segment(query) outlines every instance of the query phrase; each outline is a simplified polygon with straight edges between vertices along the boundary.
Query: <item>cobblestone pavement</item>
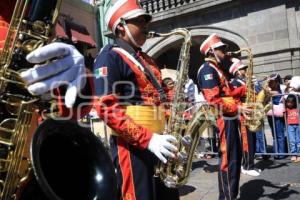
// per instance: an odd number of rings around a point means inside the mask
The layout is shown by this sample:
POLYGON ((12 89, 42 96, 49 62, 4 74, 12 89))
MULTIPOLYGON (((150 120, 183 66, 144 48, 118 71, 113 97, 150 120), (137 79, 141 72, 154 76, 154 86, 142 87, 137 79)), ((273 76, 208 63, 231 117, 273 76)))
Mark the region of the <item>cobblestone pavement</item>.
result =
MULTIPOLYGON (((256 160, 256 167, 262 169, 261 175, 257 177, 252 177, 245 175, 241 175, 240 190, 240 194, 238 200, 271 200, 269 199, 277 200, 281 199, 292 200, 296 200, 300 199, 300 163, 292 163, 289 159, 281 160, 276 160, 271 159, 267 160, 256 160)), ((212 159, 206 160, 201 159, 194 162, 193 167, 188 183, 184 186, 180 188, 181 200, 218 200, 217 167, 217 159, 212 159)))

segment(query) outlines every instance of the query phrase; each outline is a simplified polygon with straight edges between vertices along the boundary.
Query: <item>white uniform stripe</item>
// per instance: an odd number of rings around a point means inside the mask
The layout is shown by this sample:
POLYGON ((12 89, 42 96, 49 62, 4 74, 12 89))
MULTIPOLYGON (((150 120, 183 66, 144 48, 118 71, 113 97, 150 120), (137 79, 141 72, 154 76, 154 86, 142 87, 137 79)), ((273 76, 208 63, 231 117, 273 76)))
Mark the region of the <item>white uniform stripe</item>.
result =
POLYGON ((131 60, 134 64, 138 66, 140 70, 144 72, 145 69, 144 68, 141 64, 140 62, 139 62, 131 55, 125 50, 121 48, 117 47, 114 47, 113 50, 115 50, 120 53, 124 55, 131 60))

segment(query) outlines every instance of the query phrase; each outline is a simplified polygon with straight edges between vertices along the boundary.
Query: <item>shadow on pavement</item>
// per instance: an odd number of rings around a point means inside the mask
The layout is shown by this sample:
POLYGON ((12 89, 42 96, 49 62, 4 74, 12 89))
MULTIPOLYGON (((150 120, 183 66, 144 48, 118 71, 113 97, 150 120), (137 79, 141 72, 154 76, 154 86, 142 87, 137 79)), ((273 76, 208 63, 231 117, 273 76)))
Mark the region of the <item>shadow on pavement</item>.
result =
POLYGON ((182 188, 181 186, 179 190, 180 196, 184 196, 195 191, 197 189, 195 187, 187 185, 183 185, 182 188))
POLYGON ((203 168, 203 170, 207 173, 219 172, 218 171, 218 166, 217 164, 213 165, 209 163, 205 160, 200 160, 198 161, 193 163, 192 167, 192 171, 193 170, 197 168, 203 168))
POLYGON ((256 168, 263 170, 266 169, 274 169, 288 166, 288 162, 285 161, 285 162, 276 161, 272 160, 261 160, 259 161, 255 164, 256 168))
POLYGON ((200 168, 205 167, 203 166, 207 164, 207 161, 203 160, 198 160, 200 161, 193 162, 192 165, 192 170, 197 169, 195 168, 200 168))
POLYGON ((219 166, 217 165, 212 165, 207 163, 206 166, 203 167, 203 170, 207 173, 209 173, 218 172, 219 166))
POLYGON ((258 180, 253 180, 249 181, 241 186, 240 189, 240 198, 237 200, 258 200, 261 198, 266 197, 270 199, 276 200, 289 198, 290 195, 295 194, 299 194, 299 192, 294 190, 289 189, 290 185, 288 184, 281 186, 275 185, 268 181, 260 179, 256 179, 258 180), (278 189, 277 191, 270 194, 264 194, 265 192, 265 187, 273 188, 274 191, 274 189, 278 189))

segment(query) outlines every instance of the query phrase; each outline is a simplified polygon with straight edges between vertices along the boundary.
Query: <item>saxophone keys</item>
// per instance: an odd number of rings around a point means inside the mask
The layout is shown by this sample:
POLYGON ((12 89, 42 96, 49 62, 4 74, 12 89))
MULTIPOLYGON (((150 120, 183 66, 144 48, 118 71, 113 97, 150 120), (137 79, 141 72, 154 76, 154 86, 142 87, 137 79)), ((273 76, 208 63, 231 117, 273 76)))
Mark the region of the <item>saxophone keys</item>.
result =
POLYGON ((187 163, 188 157, 187 153, 185 152, 179 152, 177 155, 177 159, 179 163, 187 163))
POLYGON ((181 141, 182 145, 186 147, 187 146, 191 146, 192 143, 192 139, 190 135, 184 135, 186 136, 182 137, 181 141))
POLYGON ((182 178, 183 176, 184 178, 185 171, 183 166, 180 166, 176 168, 176 178, 177 180, 182 178))
POLYGON ((40 34, 45 34, 46 30, 46 23, 40 20, 38 20, 32 23, 32 29, 36 32, 40 34))

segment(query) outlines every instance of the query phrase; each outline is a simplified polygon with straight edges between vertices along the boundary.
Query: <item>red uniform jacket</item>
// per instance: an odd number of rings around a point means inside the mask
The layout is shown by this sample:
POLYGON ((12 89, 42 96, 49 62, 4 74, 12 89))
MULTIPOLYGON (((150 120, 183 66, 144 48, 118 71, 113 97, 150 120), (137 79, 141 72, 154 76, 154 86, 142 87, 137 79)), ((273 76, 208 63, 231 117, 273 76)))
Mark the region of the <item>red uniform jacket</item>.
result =
POLYGON ((159 93, 157 89, 149 79, 146 68, 150 69, 158 81, 161 82, 161 76, 160 71, 152 59, 144 53, 133 49, 124 40, 117 39, 115 45, 108 45, 103 48, 96 60, 94 68, 96 95, 100 97, 100 101, 96 108, 99 116, 115 131, 130 144, 138 148, 145 149, 147 146, 152 136, 152 132, 146 128, 139 125, 128 116, 125 111, 126 105, 160 105, 161 102, 159 93), (129 59, 130 55, 135 61, 129 59), (126 51, 128 55, 126 57, 126 51))
POLYGON ((226 116, 236 116, 238 109, 238 105, 240 102, 240 97, 244 96, 246 92, 246 87, 242 86, 237 88, 233 88, 233 87, 226 79, 224 74, 218 66, 217 63, 211 60, 207 60, 200 68, 198 72, 198 82, 201 90, 207 102, 217 106, 218 110, 219 110, 226 116), (234 99, 228 101, 225 97, 231 97, 234 99))

